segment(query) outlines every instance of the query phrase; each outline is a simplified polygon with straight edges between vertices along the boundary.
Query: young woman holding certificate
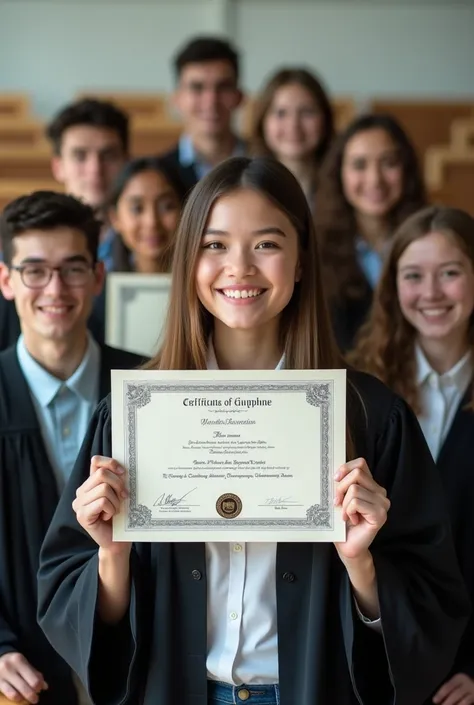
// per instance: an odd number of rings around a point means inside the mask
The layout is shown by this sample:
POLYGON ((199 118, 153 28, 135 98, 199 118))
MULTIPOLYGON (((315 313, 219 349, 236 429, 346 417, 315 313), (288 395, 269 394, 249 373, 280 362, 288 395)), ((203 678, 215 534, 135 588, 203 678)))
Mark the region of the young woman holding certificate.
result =
MULTIPOLYGON (((347 390, 347 463, 335 471, 335 501, 347 523, 347 541, 336 545, 329 543, 119 543, 112 541, 112 520, 126 495, 123 469, 111 457, 110 398, 100 404, 44 545, 39 578, 39 621, 54 646, 79 674, 97 705, 128 703, 148 705, 201 705, 250 701, 256 705, 324 705, 364 703, 416 705, 428 697, 451 665, 467 620, 467 599, 457 564, 433 462, 417 422, 407 405, 373 377, 349 372, 347 390)), ((333 341, 321 281, 317 244, 306 199, 294 176, 273 160, 236 158, 221 164, 195 187, 186 204, 176 239, 169 320, 161 351, 150 367, 168 370, 336 369, 344 366, 333 341)))
MULTIPOLYGON (((409 218, 398 230, 375 299, 371 319, 361 332, 358 347, 352 355, 354 364, 378 377, 409 402, 416 412, 422 429, 440 472, 449 508, 457 557, 472 600, 474 596, 474 563, 472 549, 473 536, 474 476, 472 469, 472 443, 474 427, 473 365, 474 317, 474 219, 465 212, 451 208, 429 207, 409 218)), ((440 679, 440 688, 434 701, 442 705, 462 705, 474 703, 474 619, 470 619, 449 678, 440 679)))

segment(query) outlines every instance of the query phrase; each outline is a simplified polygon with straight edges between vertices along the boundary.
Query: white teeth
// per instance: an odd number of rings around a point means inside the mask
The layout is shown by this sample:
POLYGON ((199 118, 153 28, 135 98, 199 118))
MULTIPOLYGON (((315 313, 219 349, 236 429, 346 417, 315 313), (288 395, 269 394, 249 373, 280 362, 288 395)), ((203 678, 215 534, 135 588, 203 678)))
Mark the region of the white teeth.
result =
POLYGON ((224 289, 222 291, 226 297, 236 299, 257 297, 264 291, 260 289, 246 290, 230 290, 224 289))
POLYGON ((425 316, 430 317, 436 317, 444 314, 447 313, 448 309, 446 308, 439 308, 441 309, 437 309, 423 310, 422 312, 425 316))
POLYGON ((54 313, 62 313, 68 310, 66 306, 58 307, 48 306, 44 306, 46 307, 42 307, 42 310, 47 312, 54 313))

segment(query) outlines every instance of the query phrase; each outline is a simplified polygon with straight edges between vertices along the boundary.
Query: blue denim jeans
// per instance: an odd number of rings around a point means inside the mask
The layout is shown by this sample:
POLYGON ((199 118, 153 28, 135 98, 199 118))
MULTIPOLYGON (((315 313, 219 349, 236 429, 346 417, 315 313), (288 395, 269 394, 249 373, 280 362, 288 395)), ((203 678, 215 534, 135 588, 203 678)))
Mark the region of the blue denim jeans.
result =
POLYGON ((279 685, 246 685, 234 686, 220 682, 208 681, 208 705, 245 705, 246 702, 249 705, 280 705, 279 689, 279 685))

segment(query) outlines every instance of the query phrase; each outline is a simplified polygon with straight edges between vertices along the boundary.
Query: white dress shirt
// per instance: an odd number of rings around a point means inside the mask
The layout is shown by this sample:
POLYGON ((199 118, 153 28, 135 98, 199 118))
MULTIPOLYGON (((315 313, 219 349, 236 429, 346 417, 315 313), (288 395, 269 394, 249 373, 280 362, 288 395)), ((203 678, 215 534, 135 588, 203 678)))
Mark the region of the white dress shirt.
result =
MULTIPOLYGON (((279 680, 278 658, 276 575, 277 543, 239 543, 211 542, 206 544, 207 594, 208 613, 207 622, 207 674, 209 679, 236 685, 278 684, 279 680)), ((219 370, 212 343, 209 344, 207 366, 209 370, 219 370)), ((371 621, 362 616, 356 605, 359 616, 368 626, 381 631, 380 619, 371 621)), ((285 366, 283 356, 275 369, 281 369, 285 366)))
POLYGON ((416 349, 417 375, 416 379, 421 399, 421 407, 423 411, 418 417, 419 422, 434 459, 437 460, 439 453, 448 433, 462 399, 471 381, 473 374, 473 364, 471 351, 467 352, 461 360, 447 372, 441 375, 435 372, 427 360, 421 348, 417 345, 416 349))

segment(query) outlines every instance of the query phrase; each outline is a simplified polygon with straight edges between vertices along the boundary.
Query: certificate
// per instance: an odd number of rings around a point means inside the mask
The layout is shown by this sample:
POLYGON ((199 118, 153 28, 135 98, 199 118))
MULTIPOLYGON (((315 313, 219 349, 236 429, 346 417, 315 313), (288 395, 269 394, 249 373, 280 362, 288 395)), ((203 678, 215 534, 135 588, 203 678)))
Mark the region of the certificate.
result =
POLYGON ((155 355, 159 347, 160 338, 168 310, 171 281, 171 275, 165 274, 144 274, 133 272, 120 273, 112 272, 107 275, 106 282, 106 341, 108 345, 150 357, 155 355))
POLYGON ((346 412, 346 374, 344 370, 202 371, 141 371, 112 371, 112 456, 126 468, 129 493, 120 513, 114 518, 113 535, 116 541, 178 542, 211 541, 308 541, 345 541, 345 529, 341 508, 334 506, 334 474, 345 461, 346 412))

